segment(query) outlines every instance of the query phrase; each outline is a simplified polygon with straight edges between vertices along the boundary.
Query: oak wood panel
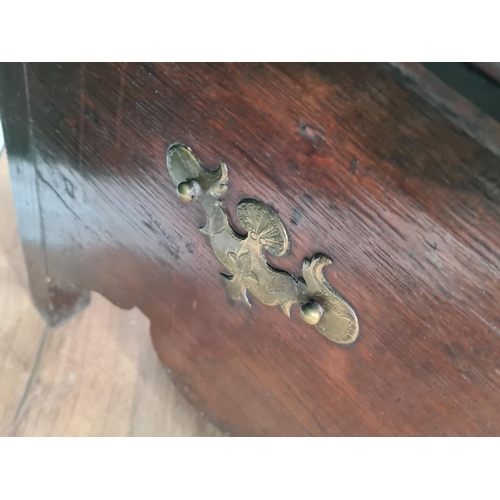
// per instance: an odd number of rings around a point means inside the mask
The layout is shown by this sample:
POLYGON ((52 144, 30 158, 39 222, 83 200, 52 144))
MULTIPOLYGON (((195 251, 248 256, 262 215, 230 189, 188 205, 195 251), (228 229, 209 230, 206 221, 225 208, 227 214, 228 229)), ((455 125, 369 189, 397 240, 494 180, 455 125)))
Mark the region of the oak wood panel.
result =
MULTIPOLYGON (((63 290, 96 290, 124 309, 136 306, 150 319, 153 345, 176 381, 196 407, 234 435, 492 435, 500 433, 500 289, 500 158, 464 133, 384 69, 376 65, 242 64, 113 64, 57 65, 29 64, 26 71, 48 272, 51 282, 63 290), (252 196, 273 206, 289 229, 291 254, 274 261, 277 266, 296 274, 304 257, 320 251, 334 258, 326 277, 355 308, 360 324, 360 339, 350 347, 338 347, 301 322, 295 310, 290 321, 278 311, 254 301, 252 308, 228 302, 217 275, 222 269, 198 229, 204 221, 200 209, 180 202, 166 171, 165 151, 175 141, 191 146, 209 167, 222 156, 229 166, 230 189, 224 201, 232 215, 239 199, 252 196)), ((7 102, 4 113, 14 119, 7 102)))
POLYGON ((97 294, 93 294, 91 305, 84 313, 56 329, 47 326, 31 302, 28 283, 10 190, 5 152, 0 158, 0 198, 2 202, 0 213, 0 345, 0 436, 7 436, 192 436, 212 436, 221 434, 213 426, 203 420, 174 387, 166 371, 160 364, 149 339, 149 321, 137 309, 122 311, 97 294))
MULTIPOLYGON (((95 293, 90 307, 59 328, 48 328, 39 354, 40 358, 34 369, 34 378, 16 418, 7 428, 11 436, 221 436, 220 432, 196 412, 173 385, 165 368, 160 364, 148 337, 149 321, 136 309, 124 312, 95 293)), ((25 336, 26 330, 20 330, 17 337, 25 336)), ((7 388, 14 380, 6 380, 7 388)))

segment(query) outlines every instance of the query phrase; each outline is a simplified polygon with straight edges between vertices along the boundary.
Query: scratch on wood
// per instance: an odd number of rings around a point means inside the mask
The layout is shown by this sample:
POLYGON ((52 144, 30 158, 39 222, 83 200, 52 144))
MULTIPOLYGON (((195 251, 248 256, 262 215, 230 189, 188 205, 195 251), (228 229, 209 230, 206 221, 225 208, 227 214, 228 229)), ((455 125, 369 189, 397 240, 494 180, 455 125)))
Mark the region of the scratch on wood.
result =
POLYGON ((127 64, 125 61, 121 69, 121 76, 119 88, 118 102, 116 118, 116 125, 115 142, 114 146, 116 151, 119 151, 121 148, 120 133, 123 113, 123 101, 126 90, 127 82, 127 64))
POLYGON ((13 437, 16 433, 19 425, 19 420, 27 399, 30 393, 34 383, 35 378, 39 370, 41 360, 48 335, 50 328, 47 326, 44 330, 36 356, 27 382, 22 396, 11 424, 11 431, 9 435, 13 437))
POLYGON ((85 62, 82 62, 81 67, 81 81, 80 104, 80 112, 79 135, 79 144, 78 163, 78 167, 82 168, 83 155, 84 137, 85 135, 84 130, 85 122, 84 124, 85 110, 85 77, 86 69, 85 62))

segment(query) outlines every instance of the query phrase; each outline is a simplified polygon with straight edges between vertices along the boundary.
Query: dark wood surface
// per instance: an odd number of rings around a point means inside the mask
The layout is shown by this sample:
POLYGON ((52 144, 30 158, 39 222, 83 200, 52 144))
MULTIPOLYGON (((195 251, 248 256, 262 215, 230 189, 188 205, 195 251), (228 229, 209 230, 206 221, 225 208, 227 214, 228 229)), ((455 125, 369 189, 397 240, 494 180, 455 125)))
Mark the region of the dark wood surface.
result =
POLYGON ((474 62, 476 63, 471 63, 491 78, 500 84, 500 62, 474 62))
POLYGON ((2 114, 17 210, 36 305, 56 324, 85 303, 87 291, 94 289, 122 308, 138 307, 150 319, 152 339, 159 356, 187 398, 222 429, 236 435, 499 435, 500 423, 500 159, 460 129, 380 65, 235 64, 27 64, 1 67, 2 114), (218 279, 222 269, 198 227, 204 222, 200 207, 180 202, 165 166, 165 150, 176 141, 191 146, 208 166, 215 167, 220 156, 229 164, 230 189, 223 202, 232 215, 239 200, 250 195, 272 206, 284 221, 291 240, 290 255, 272 260, 276 266, 296 274, 304 257, 322 251, 334 260, 326 270, 327 279, 355 308, 360 324, 360 339, 350 347, 336 346, 299 320, 296 309, 291 318, 254 300, 252 308, 229 302, 218 279))

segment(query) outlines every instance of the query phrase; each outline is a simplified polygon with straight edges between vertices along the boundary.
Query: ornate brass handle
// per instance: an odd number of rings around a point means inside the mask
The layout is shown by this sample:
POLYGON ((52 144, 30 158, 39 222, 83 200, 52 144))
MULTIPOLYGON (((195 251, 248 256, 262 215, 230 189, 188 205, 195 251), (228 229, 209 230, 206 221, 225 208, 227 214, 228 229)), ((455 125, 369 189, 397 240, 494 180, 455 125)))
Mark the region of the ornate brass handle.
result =
POLYGON ((241 236, 230 227, 227 215, 219 200, 227 189, 228 171, 226 164, 220 160, 217 170, 208 170, 189 148, 180 144, 172 144, 167 151, 167 167, 180 197, 186 201, 198 200, 207 214, 207 223, 199 230, 208 236, 215 255, 230 274, 222 274, 222 279, 231 298, 249 303, 248 292, 263 303, 272 306, 278 305, 289 318, 293 303, 300 304, 300 315, 305 322, 316 327, 327 338, 337 343, 344 344, 352 343, 357 337, 359 332, 358 320, 352 308, 329 284, 323 277, 322 268, 332 261, 320 253, 304 259, 302 267, 303 279, 297 279, 285 271, 274 269, 265 261, 265 251, 277 257, 284 255, 289 247, 288 235, 280 219, 273 209, 254 199, 242 199, 237 206, 237 218, 248 232, 246 236, 241 236))

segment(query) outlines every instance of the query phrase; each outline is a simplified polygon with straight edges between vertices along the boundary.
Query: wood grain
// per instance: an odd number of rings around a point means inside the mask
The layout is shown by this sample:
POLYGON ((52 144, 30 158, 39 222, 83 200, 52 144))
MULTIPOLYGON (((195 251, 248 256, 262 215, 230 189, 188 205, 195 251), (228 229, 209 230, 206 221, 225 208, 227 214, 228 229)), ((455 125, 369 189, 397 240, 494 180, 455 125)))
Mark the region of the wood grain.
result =
MULTIPOLYGON (((9 65, 4 73, 26 72, 26 96, 3 96, 7 148, 22 116, 14 113, 12 99, 28 100, 32 158, 23 150, 18 151, 28 167, 36 169, 43 227, 47 276, 59 290, 97 291, 122 308, 138 307, 150 320, 153 345, 186 397, 221 428, 237 435, 499 435, 500 426, 500 159, 380 66, 367 64, 68 64, 56 65, 30 64, 23 68, 9 65), (229 303, 219 280, 221 268, 199 229, 203 222, 202 211, 179 200, 166 170, 165 151, 175 141, 191 146, 206 165, 214 167, 221 156, 228 163, 230 188, 223 202, 232 216, 239 200, 250 195, 273 207, 288 228, 292 248, 288 256, 269 260, 278 267, 296 274, 304 257, 321 251, 334 259, 325 277, 354 307, 360 323, 360 339, 349 348, 333 345, 292 313, 292 319, 255 301, 251 307, 229 303)), ((22 185, 16 193, 16 205, 21 207, 24 199, 22 185)))
POLYGON ((48 327, 34 307, 30 298, 26 274, 10 190, 6 154, 0 157, 0 197, 2 204, 0 216, 0 304, 0 432, 2 436, 213 436, 221 435, 213 426, 203 420, 176 390, 153 350, 148 332, 150 322, 137 309, 122 311, 97 294, 93 294, 90 309, 58 328, 48 327))

